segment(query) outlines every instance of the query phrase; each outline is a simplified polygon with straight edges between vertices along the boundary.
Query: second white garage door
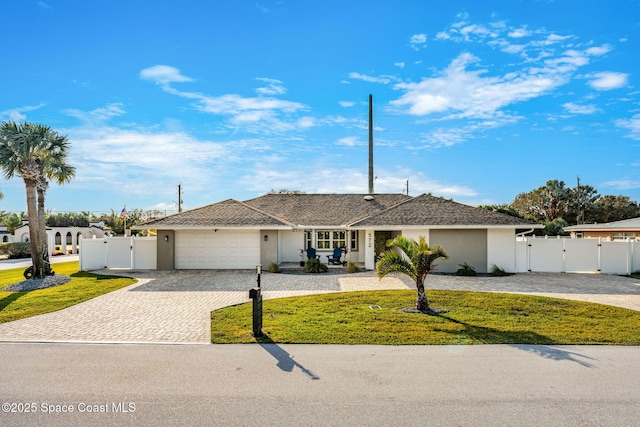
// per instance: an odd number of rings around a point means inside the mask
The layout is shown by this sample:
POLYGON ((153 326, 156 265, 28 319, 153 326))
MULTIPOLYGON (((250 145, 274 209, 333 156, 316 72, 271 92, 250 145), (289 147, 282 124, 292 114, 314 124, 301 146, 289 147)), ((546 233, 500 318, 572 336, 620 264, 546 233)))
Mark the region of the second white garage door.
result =
POLYGON ((259 230, 245 231, 217 230, 219 231, 200 230, 196 231, 175 231, 175 269, 253 269, 260 261, 260 235, 259 230))

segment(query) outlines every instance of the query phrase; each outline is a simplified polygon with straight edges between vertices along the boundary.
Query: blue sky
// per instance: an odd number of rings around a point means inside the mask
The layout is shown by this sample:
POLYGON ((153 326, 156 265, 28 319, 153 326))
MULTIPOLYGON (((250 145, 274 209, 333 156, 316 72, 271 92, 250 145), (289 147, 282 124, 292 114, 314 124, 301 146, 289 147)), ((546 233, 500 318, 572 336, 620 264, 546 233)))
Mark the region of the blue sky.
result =
MULTIPOLYGON (((177 184, 183 187, 184 208, 189 209, 230 198, 244 200, 283 188, 313 192, 367 193, 368 94, 374 96, 375 192, 403 193, 408 179, 410 195, 429 193, 472 205, 510 203, 518 194, 542 186, 548 179, 561 179, 573 188, 578 177, 602 194, 622 194, 640 202, 640 84, 638 72, 640 45, 640 2, 627 0, 535 1, 291 1, 42 0, 8 0, 2 5, 0 84, 0 119, 43 123, 68 136, 72 144, 70 161, 78 170, 73 183, 49 187, 47 208, 55 212, 80 211, 105 212, 136 208, 176 210, 177 184)), ((0 181, 0 210, 24 211, 26 203, 22 180, 0 181)))

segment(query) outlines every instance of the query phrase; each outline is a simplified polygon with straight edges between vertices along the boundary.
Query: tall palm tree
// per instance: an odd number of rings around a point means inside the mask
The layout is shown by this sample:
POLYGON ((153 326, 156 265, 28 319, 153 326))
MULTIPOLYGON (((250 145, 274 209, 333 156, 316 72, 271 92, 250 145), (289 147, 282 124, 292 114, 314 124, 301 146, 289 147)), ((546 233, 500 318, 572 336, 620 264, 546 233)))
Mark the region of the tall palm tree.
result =
POLYGON ((30 275, 36 278, 43 278, 49 271, 47 259, 48 251, 46 247, 46 231, 44 219, 44 211, 45 195, 49 180, 52 179, 59 183, 69 182, 75 173, 75 168, 67 164, 68 149, 70 145, 66 137, 59 135, 48 126, 37 124, 8 121, 0 124, 0 167, 6 179, 10 179, 17 175, 21 177, 25 184, 27 200, 27 211, 30 227, 30 242, 33 264, 30 275))
POLYGON ((420 236, 418 242, 404 236, 399 236, 387 243, 388 250, 382 253, 378 260, 376 268, 378 277, 382 278, 388 274, 393 273, 397 273, 404 274, 412 278, 415 282, 417 290, 416 309, 422 312, 429 312, 430 308, 425 291, 424 284, 426 278, 429 273, 434 270, 436 266, 435 261, 441 258, 446 260, 448 256, 442 247, 438 245, 429 246, 424 236, 420 236))

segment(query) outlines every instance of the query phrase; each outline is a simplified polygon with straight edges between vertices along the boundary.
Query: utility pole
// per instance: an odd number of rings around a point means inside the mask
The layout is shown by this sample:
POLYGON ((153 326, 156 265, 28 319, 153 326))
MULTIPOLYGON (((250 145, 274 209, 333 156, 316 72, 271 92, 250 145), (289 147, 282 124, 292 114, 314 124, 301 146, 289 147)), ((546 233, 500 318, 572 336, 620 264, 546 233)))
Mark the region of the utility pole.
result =
POLYGON ((577 194, 579 207, 579 211, 577 220, 577 224, 581 224, 584 223, 584 207, 583 198, 580 189, 580 179, 581 178, 577 177, 577 194))
POLYGON ((179 184, 177 188, 178 188, 178 212, 181 213, 182 211, 182 191, 181 184, 179 184))
POLYGON ((371 94, 369 96, 369 163, 368 167, 369 189, 369 195, 374 195, 374 184, 373 151, 373 98, 371 94))

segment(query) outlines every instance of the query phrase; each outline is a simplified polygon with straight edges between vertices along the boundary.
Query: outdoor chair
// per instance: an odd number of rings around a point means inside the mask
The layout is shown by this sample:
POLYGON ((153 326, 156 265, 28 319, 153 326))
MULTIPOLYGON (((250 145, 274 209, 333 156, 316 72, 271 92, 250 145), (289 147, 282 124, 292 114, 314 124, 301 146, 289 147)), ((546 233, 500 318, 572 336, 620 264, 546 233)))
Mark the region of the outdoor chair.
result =
POLYGON ((344 261, 340 261, 343 253, 343 249, 338 247, 339 248, 334 248, 333 253, 332 255, 327 255, 328 259, 328 263, 330 263, 334 265, 341 265, 346 266, 348 262, 344 261))
POLYGON ((307 257, 309 260, 314 259, 320 259, 320 255, 316 255, 316 249, 314 248, 309 248, 307 250, 306 249, 307 257))

